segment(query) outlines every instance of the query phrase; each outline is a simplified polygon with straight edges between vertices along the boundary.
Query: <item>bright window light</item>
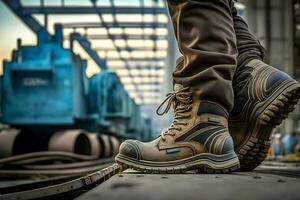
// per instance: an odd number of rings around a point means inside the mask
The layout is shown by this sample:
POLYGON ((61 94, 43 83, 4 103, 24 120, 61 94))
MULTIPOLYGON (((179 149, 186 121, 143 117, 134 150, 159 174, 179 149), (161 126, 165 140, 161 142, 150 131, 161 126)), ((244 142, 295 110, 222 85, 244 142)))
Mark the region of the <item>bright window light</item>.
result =
POLYGON ((105 40, 101 39, 103 40, 91 40, 96 47, 100 47, 105 46, 106 48, 108 47, 113 48, 114 46, 113 42, 110 40, 109 39, 105 40))
POLYGON ((135 88, 135 86, 130 84, 131 85, 127 84, 123 87, 127 90, 134 90, 135 88))
POLYGON ((88 34, 92 34, 96 35, 97 34, 106 35, 107 34, 107 30, 104 28, 88 28, 87 31, 88 34))
POLYGON ((144 92, 143 95, 145 97, 159 97, 162 95, 160 93, 154 92, 144 92))
POLYGON ((159 85, 155 85, 149 84, 147 85, 138 85, 138 88, 141 90, 157 90, 161 89, 161 86, 159 85))
POLYGON ((129 76, 129 73, 127 69, 123 69, 121 70, 122 69, 116 71, 116 73, 120 76, 129 76))

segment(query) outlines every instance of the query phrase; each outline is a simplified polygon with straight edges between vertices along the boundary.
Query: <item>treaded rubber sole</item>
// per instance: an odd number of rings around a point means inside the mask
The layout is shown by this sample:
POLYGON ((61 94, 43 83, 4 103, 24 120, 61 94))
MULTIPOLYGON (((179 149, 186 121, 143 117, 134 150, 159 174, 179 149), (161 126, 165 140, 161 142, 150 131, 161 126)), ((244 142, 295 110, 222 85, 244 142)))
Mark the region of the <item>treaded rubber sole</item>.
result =
POLYGON ((217 156, 212 154, 205 154, 207 158, 192 160, 194 161, 189 161, 196 157, 196 156, 186 159, 178 160, 186 163, 176 164, 172 164, 175 162, 155 162, 139 161, 123 155, 122 154, 118 154, 115 159, 117 163, 121 166, 122 170, 129 168, 145 173, 162 174, 173 174, 184 173, 190 170, 196 170, 200 173, 209 173, 218 174, 229 173, 235 171, 240 168, 239 160, 236 154, 229 159, 225 159, 226 156, 224 156, 224 160, 222 162, 223 157, 219 155, 220 161, 213 160, 208 158, 210 155, 217 156))
POLYGON ((298 102, 300 98, 300 84, 295 81, 287 87, 281 91, 273 94, 270 98, 274 98, 265 108, 261 114, 253 115, 255 121, 255 128, 246 142, 236 150, 238 156, 240 160, 241 166, 240 170, 245 171, 253 170, 258 166, 264 161, 266 157, 271 144, 270 139, 271 134, 274 128, 282 123, 282 121, 288 117, 289 113, 293 111, 298 102))

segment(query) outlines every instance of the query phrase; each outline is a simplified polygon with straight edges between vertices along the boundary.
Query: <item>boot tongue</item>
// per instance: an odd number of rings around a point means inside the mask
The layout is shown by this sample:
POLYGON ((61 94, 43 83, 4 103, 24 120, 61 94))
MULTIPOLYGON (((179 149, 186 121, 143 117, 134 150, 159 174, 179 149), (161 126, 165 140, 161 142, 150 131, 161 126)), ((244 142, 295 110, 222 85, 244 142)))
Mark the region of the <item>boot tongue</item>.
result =
POLYGON ((183 85, 175 83, 173 88, 174 88, 175 93, 176 92, 184 88, 183 85))
MULTIPOLYGON (((183 85, 175 83, 173 86, 174 92, 182 91, 183 89, 185 90, 183 85)), ((181 102, 175 99, 175 102, 173 103, 173 107, 174 111, 178 106, 183 106, 185 105, 181 102)), ((171 132, 175 133, 175 134, 179 132, 174 130, 168 130, 171 132)), ((173 138, 173 137, 167 134, 166 133, 166 138, 173 138)), ((182 120, 184 120, 183 118, 182 120)))

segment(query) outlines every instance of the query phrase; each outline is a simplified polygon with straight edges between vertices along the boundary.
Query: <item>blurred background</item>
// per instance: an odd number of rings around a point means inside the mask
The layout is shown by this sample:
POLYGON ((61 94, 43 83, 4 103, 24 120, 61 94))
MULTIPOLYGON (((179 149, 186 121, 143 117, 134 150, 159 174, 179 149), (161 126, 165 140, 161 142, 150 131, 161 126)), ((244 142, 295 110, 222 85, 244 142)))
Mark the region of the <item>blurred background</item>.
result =
MULTIPOLYGON (((12 0, 1 0, 0 5, 0 35, 1 119, 2 141, 8 141, 0 157, 4 157, 22 153, 53 149, 107 157, 116 154, 118 144, 124 139, 131 138, 150 140, 156 136, 172 122, 172 112, 164 117, 156 116, 155 111, 167 93, 172 90, 172 73, 176 60, 180 56, 164 1, 159 0, 12 0), (99 149, 109 140, 110 146, 106 154, 99 149), (57 141, 71 141, 73 146, 63 149, 65 142, 61 145, 57 141), (24 140, 22 133, 32 136, 33 145, 28 143, 30 139, 24 140), (97 137, 98 147, 93 147, 90 137, 97 137), (84 149, 82 145, 87 143, 88 149, 84 149)), ((238 11, 247 21, 252 31, 259 39, 268 52, 266 62, 291 75, 299 81, 300 77, 300 0, 240 0, 236 5, 238 11)), ((276 129, 273 135, 273 144, 269 153, 269 159, 298 160, 300 155, 300 107, 298 107, 281 126, 276 129)))

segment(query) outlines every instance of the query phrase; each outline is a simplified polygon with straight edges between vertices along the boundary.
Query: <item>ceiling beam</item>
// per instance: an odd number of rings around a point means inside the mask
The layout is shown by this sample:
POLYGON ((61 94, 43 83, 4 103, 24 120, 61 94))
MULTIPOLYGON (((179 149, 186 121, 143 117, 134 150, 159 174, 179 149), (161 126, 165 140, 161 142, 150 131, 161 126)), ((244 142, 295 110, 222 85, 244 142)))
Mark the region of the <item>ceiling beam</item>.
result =
POLYGON ((167 12, 166 8, 160 7, 146 7, 141 10, 141 8, 136 6, 136 7, 119 6, 114 8, 110 7, 99 7, 101 6, 96 7, 96 12, 94 7, 85 6, 42 6, 44 7, 38 6, 24 6, 22 10, 21 11, 22 14, 94 14, 98 12, 102 14, 110 14, 113 12, 120 14, 166 14, 167 12))
MULTIPOLYGON (((167 28, 168 23, 156 22, 155 23, 151 22, 105 22, 105 25, 109 28, 167 28)), ((101 22, 97 23, 91 22, 84 23, 80 22, 81 23, 64 23, 63 26, 65 28, 82 28, 86 29, 93 28, 103 28, 101 22)))

